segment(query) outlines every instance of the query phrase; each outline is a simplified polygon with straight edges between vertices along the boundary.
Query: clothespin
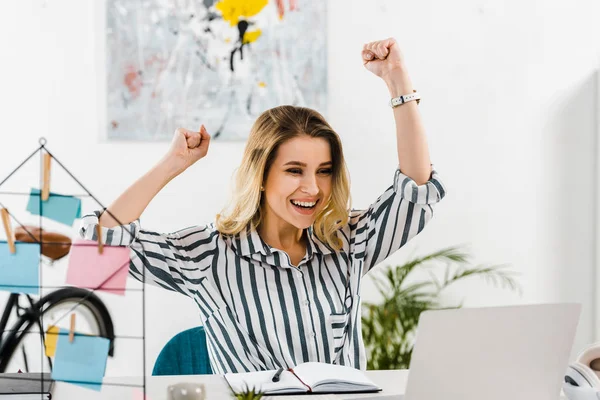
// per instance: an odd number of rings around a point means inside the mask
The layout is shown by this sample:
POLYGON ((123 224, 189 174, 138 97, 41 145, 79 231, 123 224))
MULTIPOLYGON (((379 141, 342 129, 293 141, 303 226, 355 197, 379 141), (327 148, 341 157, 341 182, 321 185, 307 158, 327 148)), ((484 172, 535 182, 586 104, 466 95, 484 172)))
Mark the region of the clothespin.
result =
POLYGON ((9 247, 11 254, 16 254, 15 239, 14 234, 11 226, 9 214, 7 208, 2 208, 1 210, 2 223, 3 223, 9 247))
POLYGON ((103 250, 102 233, 101 227, 99 223, 96 226, 96 233, 98 241, 98 252, 99 254, 103 254, 103 250))
POLYGON ((75 326, 76 316, 73 312, 70 317, 70 323, 69 338, 69 342, 72 343, 74 339, 75 331, 75 326))
POLYGON ((43 178, 42 197, 42 201, 46 201, 49 199, 50 191, 50 178, 51 162, 51 158, 50 154, 46 153, 45 152, 43 160, 43 178))

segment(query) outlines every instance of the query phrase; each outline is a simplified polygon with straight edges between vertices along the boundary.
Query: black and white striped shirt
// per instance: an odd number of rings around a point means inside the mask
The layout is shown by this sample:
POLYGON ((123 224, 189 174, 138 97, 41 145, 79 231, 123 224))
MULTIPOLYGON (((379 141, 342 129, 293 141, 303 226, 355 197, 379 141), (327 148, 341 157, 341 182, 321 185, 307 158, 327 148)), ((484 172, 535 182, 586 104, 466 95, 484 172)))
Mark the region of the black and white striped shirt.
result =
MULTIPOLYGON (((433 216, 432 206, 444 197, 446 191, 434 170, 428 182, 420 186, 396 169, 393 184, 366 210, 351 210, 349 224, 339 231, 344 247, 337 253, 318 239, 311 228, 307 229, 308 244, 306 254, 297 267, 292 266, 286 253, 266 244, 255 230, 248 229, 232 237, 220 234, 212 224, 191 227, 169 234, 161 234, 140 229, 139 219, 125 226, 102 229, 103 242, 108 245, 131 246, 130 274, 142 281, 142 268, 146 269, 146 279, 159 286, 191 297, 198 306, 206 332, 211 367, 215 373, 241 372, 292 367, 304 362, 313 361, 347 365, 364 370, 367 364, 361 330, 360 293, 361 277, 420 232, 433 216)), ((100 211, 82 218, 80 234, 85 239, 96 240, 96 228, 100 211)))

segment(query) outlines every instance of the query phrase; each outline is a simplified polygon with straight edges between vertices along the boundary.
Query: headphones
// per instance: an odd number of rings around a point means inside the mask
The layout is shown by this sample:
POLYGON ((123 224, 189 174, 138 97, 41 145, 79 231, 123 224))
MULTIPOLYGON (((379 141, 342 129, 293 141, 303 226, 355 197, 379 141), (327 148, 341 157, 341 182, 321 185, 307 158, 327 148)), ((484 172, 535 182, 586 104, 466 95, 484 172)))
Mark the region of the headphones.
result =
POLYGON ((575 362, 569 365, 564 378, 563 391, 569 400, 600 400, 600 342, 591 345, 582 351, 575 362))

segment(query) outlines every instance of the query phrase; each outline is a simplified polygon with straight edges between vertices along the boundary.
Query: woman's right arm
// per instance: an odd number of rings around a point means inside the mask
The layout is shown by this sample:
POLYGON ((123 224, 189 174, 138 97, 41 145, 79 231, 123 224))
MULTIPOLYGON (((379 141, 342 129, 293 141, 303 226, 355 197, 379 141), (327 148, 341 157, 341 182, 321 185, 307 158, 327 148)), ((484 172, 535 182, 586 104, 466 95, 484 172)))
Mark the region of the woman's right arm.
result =
POLYGON ((116 199, 100 217, 100 225, 109 228, 129 223, 138 219, 151 201, 165 185, 178 175, 175 169, 169 164, 164 162, 160 162, 144 175, 140 178, 116 199))
POLYGON ((131 248, 131 261, 129 265, 130 272, 136 279, 156 284, 167 289, 189 294, 189 290, 201 277, 210 266, 212 257, 216 249, 217 233, 213 225, 195 226, 167 234, 161 234, 140 229, 139 218, 152 199, 168 182, 206 154, 210 137, 203 128, 196 133, 180 129, 176 131, 170 151, 160 162, 131 186, 104 212, 99 210, 82 218, 80 232, 81 238, 97 241, 97 228, 100 224, 102 242, 110 246, 127 246, 131 248))
POLYGON ((129 223, 138 219, 151 201, 164 186, 194 163, 206 155, 210 141, 210 136, 202 125, 200 132, 194 132, 180 128, 176 130, 168 153, 152 169, 139 179, 122 194, 117 199, 100 218, 100 225, 108 228, 129 223))

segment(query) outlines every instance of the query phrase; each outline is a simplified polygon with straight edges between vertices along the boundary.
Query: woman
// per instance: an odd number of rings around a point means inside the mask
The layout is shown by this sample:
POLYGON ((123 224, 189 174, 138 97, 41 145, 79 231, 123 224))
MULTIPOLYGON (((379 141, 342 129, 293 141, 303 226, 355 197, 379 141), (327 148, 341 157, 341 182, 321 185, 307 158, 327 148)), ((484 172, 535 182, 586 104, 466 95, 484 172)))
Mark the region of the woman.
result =
MULTIPOLYGON (((361 334, 360 297, 361 277, 420 232, 433 215, 432 205, 444 197, 444 189, 431 167, 425 135, 415 101, 409 101, 393 110, 397 128, 398 154, 403 169, 396 169, 393 184, 366 210, 349 212, 349 182, 339 137, 318 112, 309 109, 290 106, 277 107, 262 114, 252 128, 237 176, 237 184, 231 207, 218 215, 215 223, 187 228, 170 234, 162 234, 141 230, 138 219, 152 198, 172 179, 207 154, 210 137, 203 127, 199 133, 178 128, 168 153, 157 165, 122 194, 105 213, 98 211, 82 219, 81 236, 96 241, 96 225, 101 224, 103 241, 108 244, 131 246, 130 273, 141 281, 143 275, 157 285, 190 296, 198 305, 207 335, 211 367, 215 373, 240 372, 291 367, 309 361, 343 364, 362 369, 366 368, 365 350, 361 334)), ((398 46, 393 38, 366 44, 361 54, 365 67, 385 81, 392 97, 414 93, 398 46)))

